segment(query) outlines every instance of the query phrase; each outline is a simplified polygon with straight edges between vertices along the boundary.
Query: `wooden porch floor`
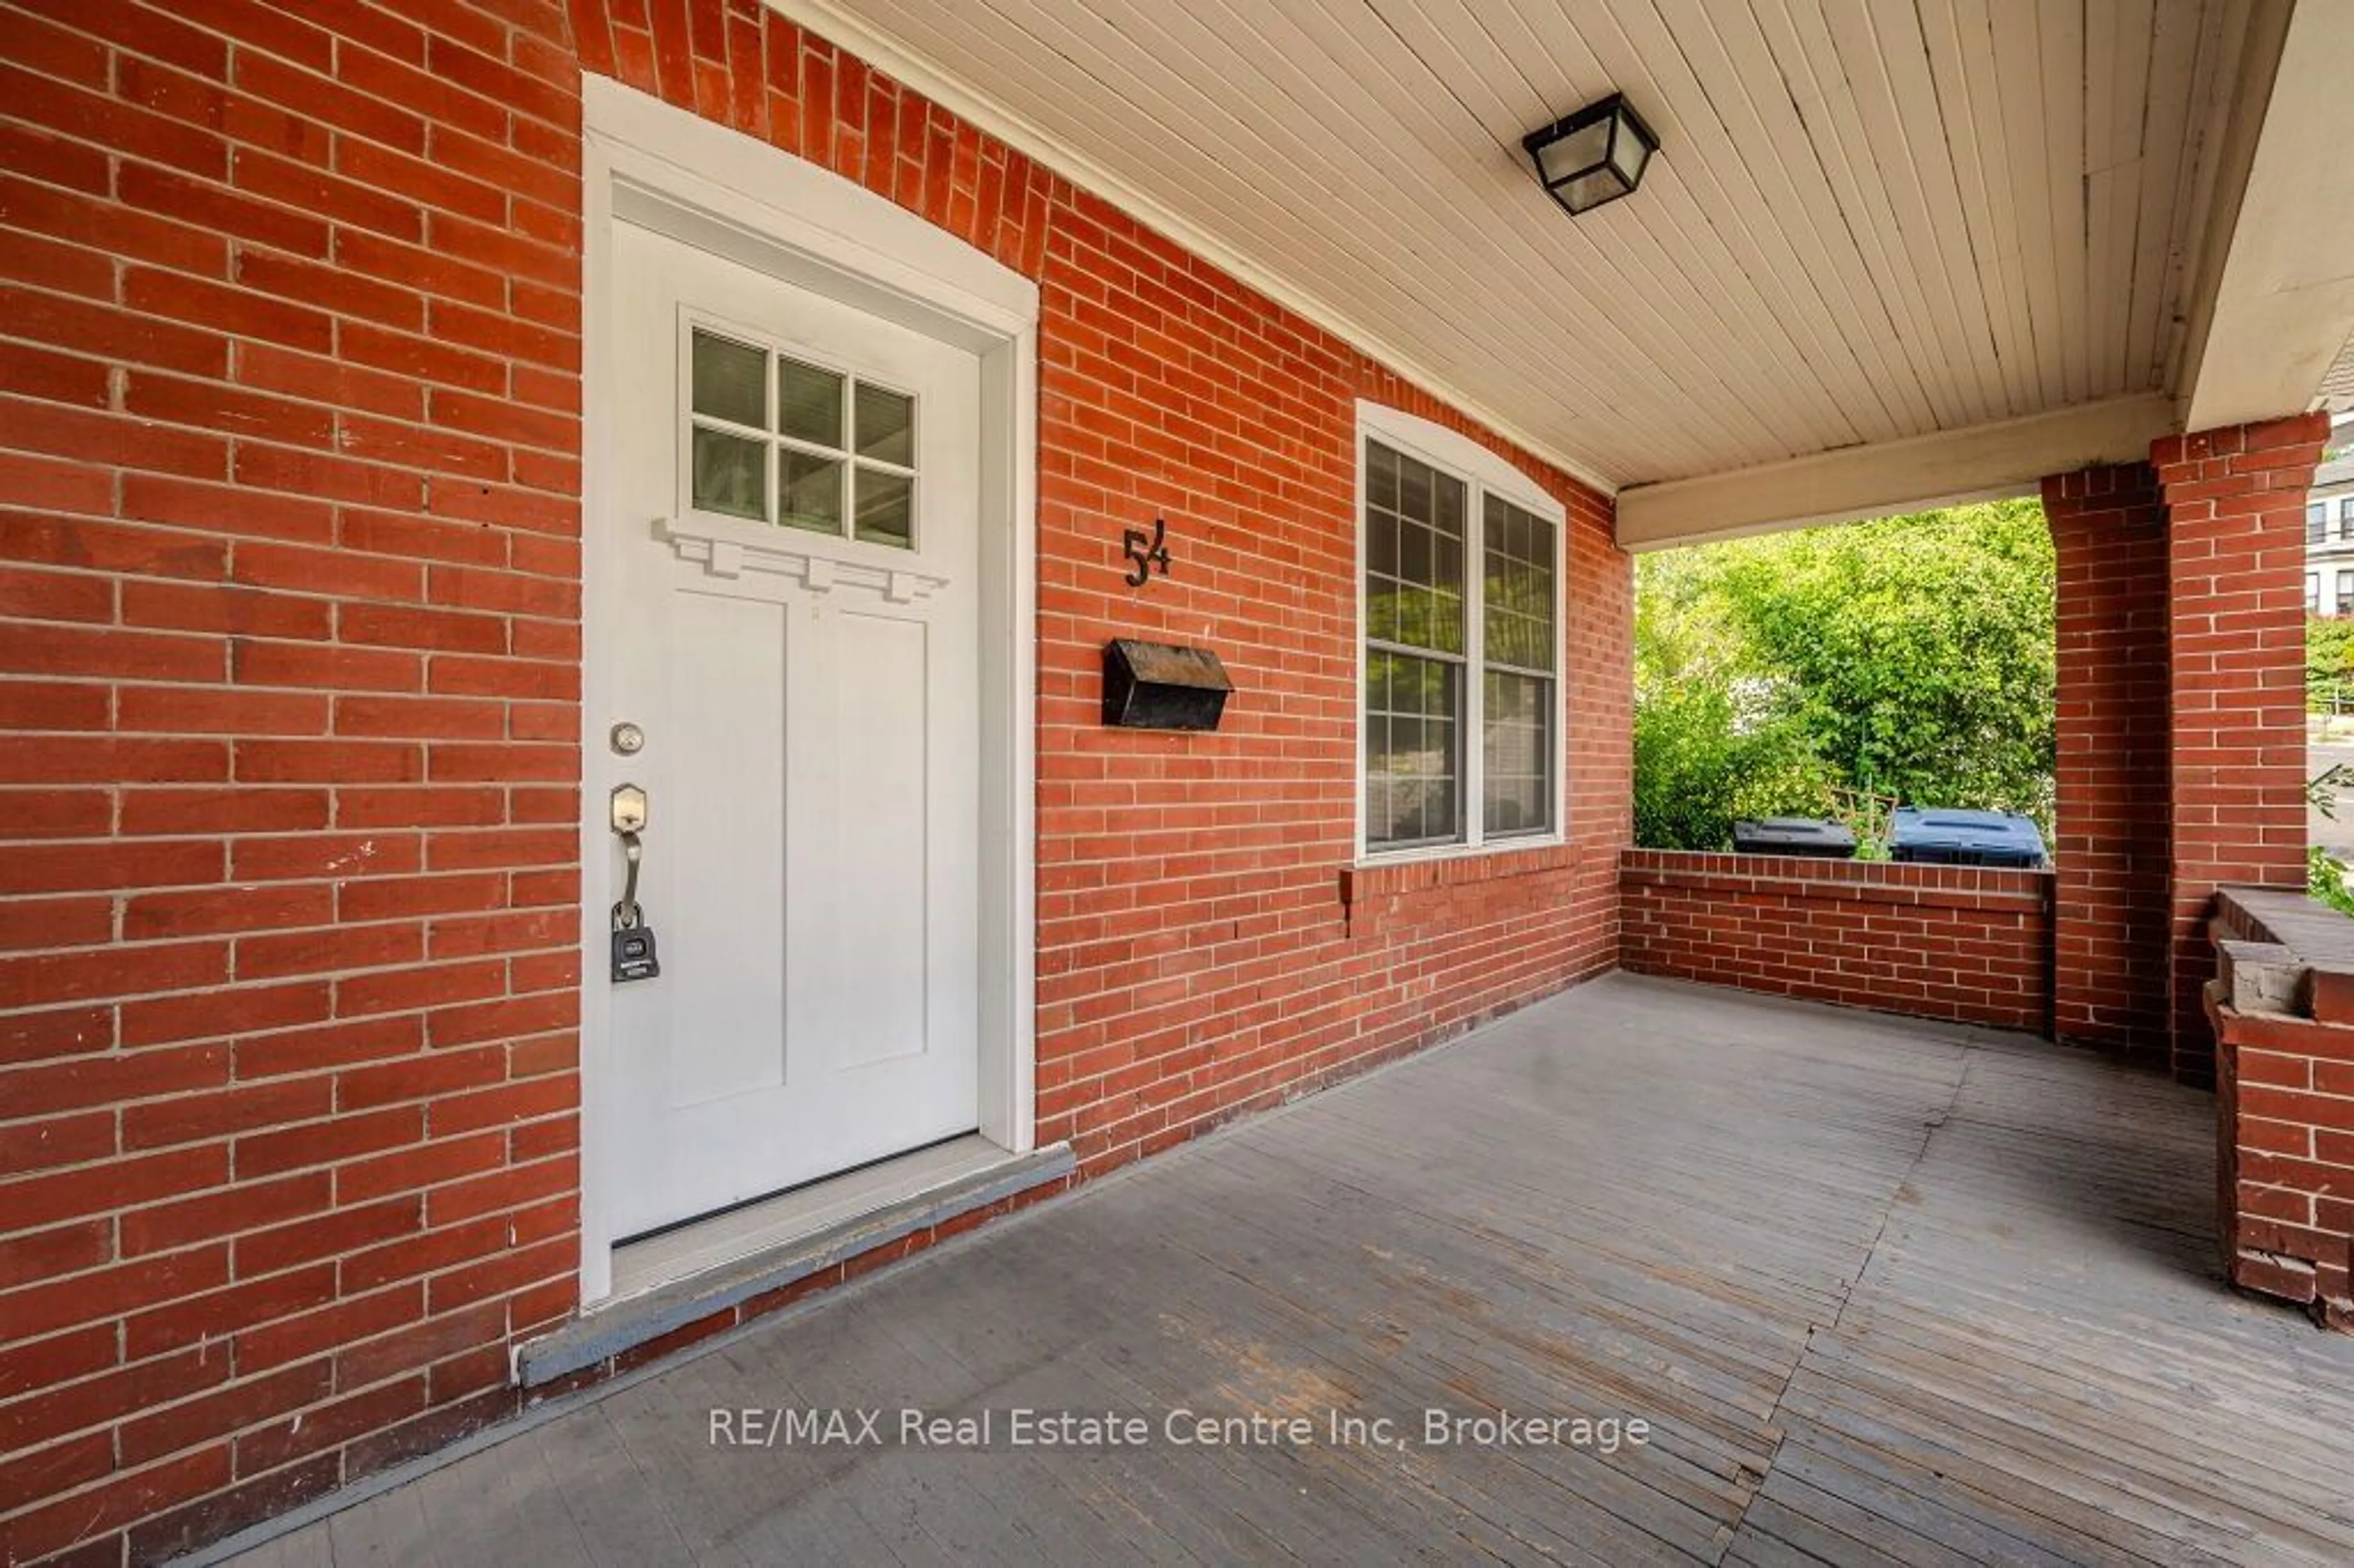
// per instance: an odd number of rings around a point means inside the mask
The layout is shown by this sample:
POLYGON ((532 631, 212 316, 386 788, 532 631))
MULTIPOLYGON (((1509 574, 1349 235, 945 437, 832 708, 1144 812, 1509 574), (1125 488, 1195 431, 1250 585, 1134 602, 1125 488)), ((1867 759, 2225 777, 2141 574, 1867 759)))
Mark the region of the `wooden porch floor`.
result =
POLYGON ((259 1548, 248 1562, 436 1564, 1462 1560, 1752 1563, 2354 1562, 2354 1341, 2223 1290, 2211 1257, 2211 1102, 2167 1081, 2033 1041, 1616 976, 1524 1012, 1467 1040, 1182 1150, 848 1288, 259 1548), (1654 1440, 1617 1451, 1331 1446, 1088 1451, 854 1449, 715 1448, 706 1442, 714 1405, 1091 1410, 1387 1414, 1418 1438, 1422 1409, 1644 1418, 1654 1440))

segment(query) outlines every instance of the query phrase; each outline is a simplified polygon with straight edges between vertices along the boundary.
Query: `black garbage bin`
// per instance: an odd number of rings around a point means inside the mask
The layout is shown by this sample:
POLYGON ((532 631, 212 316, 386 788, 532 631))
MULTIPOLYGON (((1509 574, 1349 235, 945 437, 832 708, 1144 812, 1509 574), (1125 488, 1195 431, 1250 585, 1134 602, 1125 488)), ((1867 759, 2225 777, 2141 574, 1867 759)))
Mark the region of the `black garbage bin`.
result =
POLYGON ((1732 832, 1736 853, 1782 854, 1829 859, 1851 859, 1857 847, 1852 832, 1839 822, 1796 817, 1736 820, 1732 832))

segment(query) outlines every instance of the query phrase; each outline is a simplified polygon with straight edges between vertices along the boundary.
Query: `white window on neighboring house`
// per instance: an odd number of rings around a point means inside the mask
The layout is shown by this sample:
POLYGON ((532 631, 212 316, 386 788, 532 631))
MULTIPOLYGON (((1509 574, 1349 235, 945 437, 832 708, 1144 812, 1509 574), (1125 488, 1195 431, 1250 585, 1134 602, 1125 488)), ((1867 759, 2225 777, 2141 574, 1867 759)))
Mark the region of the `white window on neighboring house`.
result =
POLYGON ((2354 493, 2339 498, 2339 512, 2338 536, 2341 541, 2354 541, 2354 493))
POLYGON ((2342 617, 2354 614, 2354 570, 2340 569, 2337 572, 2333 614, 2342 617))
POLYGON ((2327 526, 2327 504, 2322 502, 2309 502, 2306 510, 2306 540, 2309 545, 2325 541, 2327 526))
POLYGON ((2319 574, 2307 572, 2305 578, 2306 606, 2308 614, 2317 613, 2319 598, 2319 574))
POLYGON ((1506 462, 1456 431, 1366 404, 1361 415, 1363 677, 1361 720, 1363 851, 1372 854, 1550 840, 1561 832, 1564 508, 1506 462))

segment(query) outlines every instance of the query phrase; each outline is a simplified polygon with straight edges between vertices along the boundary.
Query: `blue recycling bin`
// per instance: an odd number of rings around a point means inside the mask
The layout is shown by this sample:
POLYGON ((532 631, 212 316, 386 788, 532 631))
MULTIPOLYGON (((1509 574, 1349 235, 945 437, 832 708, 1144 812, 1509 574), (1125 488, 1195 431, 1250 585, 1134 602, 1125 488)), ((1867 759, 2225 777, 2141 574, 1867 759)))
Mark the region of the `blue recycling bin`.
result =
POLYGON ((1896 862, 2030 869, 2045 864, 2045 849, 2034 820, 2018 813, 1978 810, 1907 807, 1892 813, 1891 856, 1896 862))

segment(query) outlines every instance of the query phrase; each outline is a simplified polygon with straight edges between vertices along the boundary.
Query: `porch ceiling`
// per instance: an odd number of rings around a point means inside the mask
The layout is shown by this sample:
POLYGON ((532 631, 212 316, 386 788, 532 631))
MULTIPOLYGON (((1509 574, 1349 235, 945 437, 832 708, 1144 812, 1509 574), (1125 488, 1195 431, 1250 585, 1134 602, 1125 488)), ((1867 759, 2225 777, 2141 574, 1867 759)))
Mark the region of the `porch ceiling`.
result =
POLYGON ((2263 0, 1935 0, 1867 5, 1849 0, 782 0, 794 12, 1542 450, 1611 487, 1709 474, 2165 389, 2199 267, 2224 125, 2263 0), (1572 222, 1537 187, 1519 146, 1524 132, 1614 90, 1625 91, 1664 143, 1637 196, 1572 222))

